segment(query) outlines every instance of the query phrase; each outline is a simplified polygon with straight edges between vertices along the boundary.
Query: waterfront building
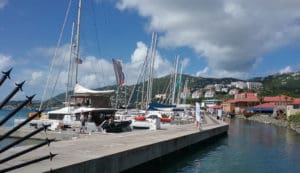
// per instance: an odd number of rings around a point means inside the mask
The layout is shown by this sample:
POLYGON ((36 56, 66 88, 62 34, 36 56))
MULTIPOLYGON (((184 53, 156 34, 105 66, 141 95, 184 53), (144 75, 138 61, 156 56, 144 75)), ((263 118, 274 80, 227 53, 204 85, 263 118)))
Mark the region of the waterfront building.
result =
POLYGON ((206 107, 210 107, 214 106, 221 105, 222 101, 223 100, 215 99, 206 99, 208 100, 203 100, 201 104, 202 105, 204 105, 206 107))
POLYGON ((256 93, 252 92, 242 92, 244 93, 239 93, 235 95, 234 99, 229 100, 223 103, 222 105, 225 112, 229 112, 242 113, 246 108, 250 108, 253 110, 264 110, 262 111, 269 110, 266 112, 272 112, 276 107, 276 109, 280 109, 286 111, 287 115, 288 116, 297 112, 300 112, 300 98, 294 98, 287 96, 283 95, 277 96, 268 96, 261 99, 258 98, 256 93))
POLYGON ((253 92, 243 92, 235 94, 234 98, 237 99, 241 99, 248 98, 257 97, 257 93, 253 92))
POLYGON ((246 111, 251 111, 255 113, 272 113, 275 111, 273 110, 277 108, 277 106, 273 103, 262 103, 264 104, 260 104, 246 109, 248 110, 246 111))
POLYGON ((264 103, 273 103, 278 106, 285 106, 289 104, 293 103, 294 99, 294 98, 284 95, 279 95, 281 96, 272 96, 264 97, 263 100, 264 103))
POLYGON ((216 114, 221 111, 224 111, 222 110, 223 106, 221 105, 213 105, 215 106, 210 106, 206 109, 210 112, 216 114))
POLYGON ((294 98, 293 102, 287 105, 287 117, 289 117, 291 115, 298 113, 300 113, 300 98, 294 98))
POLYGON ((257 94, 253 92, 242 92, 244 93, 239 93, 235 95, 234 99, 229 100, 222 104, 223 108, 223 109, 225 112, 229 112, 242 113, 245 109, 249 107, 258 105, 259 103, 259 99, 257 98, 257 94))

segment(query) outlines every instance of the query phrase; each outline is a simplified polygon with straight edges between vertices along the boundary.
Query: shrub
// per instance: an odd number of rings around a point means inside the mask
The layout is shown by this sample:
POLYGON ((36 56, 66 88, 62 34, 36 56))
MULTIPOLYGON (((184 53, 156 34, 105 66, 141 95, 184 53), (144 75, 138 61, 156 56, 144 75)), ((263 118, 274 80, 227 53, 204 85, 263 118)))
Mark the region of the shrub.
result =
POLYGON ((298 113, 291 115, 288 117, 288 121, 295 122, 300 122, 300 112, 296 112, 298 113))

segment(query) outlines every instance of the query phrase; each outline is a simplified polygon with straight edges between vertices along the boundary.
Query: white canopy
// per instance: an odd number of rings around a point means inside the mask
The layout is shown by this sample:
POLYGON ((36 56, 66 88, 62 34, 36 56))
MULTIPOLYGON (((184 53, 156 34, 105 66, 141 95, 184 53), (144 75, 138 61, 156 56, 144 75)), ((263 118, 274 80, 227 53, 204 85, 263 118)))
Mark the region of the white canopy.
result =
POLYGON ((74 90, 74 95, 99 95, 97 96, 102 95, 109 95, 114 93, 116 91, 114 90, 100 90, 102 91, 93 90, 86 88, 78 84, 76 84, 74 90))
POLYGON ((50 111, 49 110, 48 114, 71 114, 73 112, 74 108, 72 107, 64 107, 56 110, 50 111))
POLYGON ((61 114, 65 115, 70 114, 74 114, 82 112, 91 112, 97 110, 116 110, 112 108, 96 108, 86 107, 82 107, 76 108, 72 106, 68 107, 69 106, 65 107, 55 110, 47 112, 49 113, 47 114, 61 114))

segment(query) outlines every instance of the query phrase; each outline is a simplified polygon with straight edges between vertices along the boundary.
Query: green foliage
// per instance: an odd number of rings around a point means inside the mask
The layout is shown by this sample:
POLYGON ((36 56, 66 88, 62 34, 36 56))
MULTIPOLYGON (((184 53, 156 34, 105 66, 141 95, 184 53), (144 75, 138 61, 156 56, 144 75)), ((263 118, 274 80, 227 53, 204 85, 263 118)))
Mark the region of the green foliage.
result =
MULTIPOLYGON (((297 73, 279 74, 272 75, 265 77, 258 77, 249 80, 251 81, 262 82, 263 88, 257 91, 260 99, 263 97, 267 96, 286 95, 292 97, 300 97, 300 73, 295 72, 297 73)), ((181 85, 183 86, 186 80, 188 80, 188 88, 193 92, 198 89, 204 88, 206 85, 213 84, 229 84, 236 81, 243 81, 238 79, 232 78, 208 78, 196 77, 182 74, 182 81, 181 85)), ((170 80, 171 74, 163 77, 154 79, 153 84, 152 96, 165 93, 169 94, 170 90, 170 84, 170 80)), ((120 100, 124 100, 128 101, 130 95, 135 85, 126 86, 126 92, 124 87, 120 89, 119 93, 120 100)), ((62 105, 63 100, 64 102, 65 92, 48 100, 50 106, 57 106, 62 105)), ((131 103, 133 104, 137 102, 136 101, 141 99, 142 83, 141 83, 136 86, 137 91, 133 94, 131 103)), ((216 97, 217 99, 226 100, 233 98, 234 97, 223 93, 217 93, 216 97)), ((95 89, 98 90, 107 90, 111 89, 116 90, 116 85, 114 85, 95 89)), ((186 103, 189 104, 193 104, 196 102, 201 102, 201 99, 191 99, 187 98, 186 103)), ((30 106, 38 109, 39 100, 30 106)), ((15 102, 9 102, 14 106, 20 104, 20 101, 15 102)))
POLYGON ((202 102, 202 99, 200 98, 196 98, 198 99, 187 99, 186 102, 187 104, 191 104, 195 105, 196 102, 200 102, 198 103, 202 102))
POLYGON ((300 97, 300 87, 299 89, 300 83, 300 73, 298 72, 294 73, 278 74, 267 76, 259 81, 263 83, 264 88, 261 92, 262 95, 270 96, 281 95, 283 94, 286 95, 293 97, 300 97))
POLYGON ((288 117, 288 121, 293 122, 300 122, 300 112, 296 112, 298 113, 291 115, 288 117))

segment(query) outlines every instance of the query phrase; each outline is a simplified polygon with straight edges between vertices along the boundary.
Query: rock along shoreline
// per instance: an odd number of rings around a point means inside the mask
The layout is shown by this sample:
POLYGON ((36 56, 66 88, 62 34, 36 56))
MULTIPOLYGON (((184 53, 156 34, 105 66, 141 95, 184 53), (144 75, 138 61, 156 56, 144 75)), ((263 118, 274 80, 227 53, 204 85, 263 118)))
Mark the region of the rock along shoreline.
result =
POLYGON ((271 115, 265 114, 258 114, 247 118, 243 115, 235 115, 235 119, 236 118, 244 119, 261 123, 270 124, 277 125, 275 126, 285 127, 291 129, 295 131, 299 134, 300 134, 300 122, 290 122, 286 120, 276 119, 271 115))

